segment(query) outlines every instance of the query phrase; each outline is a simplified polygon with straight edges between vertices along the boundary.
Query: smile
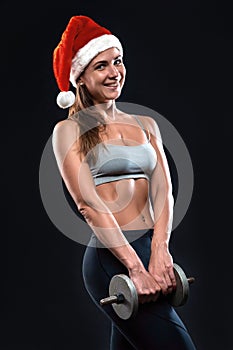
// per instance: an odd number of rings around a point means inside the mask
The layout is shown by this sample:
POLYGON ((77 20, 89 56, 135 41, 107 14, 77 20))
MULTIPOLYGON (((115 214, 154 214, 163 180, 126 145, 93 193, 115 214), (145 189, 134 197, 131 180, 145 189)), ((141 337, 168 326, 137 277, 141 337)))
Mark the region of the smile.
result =
POLYGON ((113 83, 115 84, 104 84, 105 87, 114 88, 118 88, 119 86, 119 84, 117 83, 113 83))

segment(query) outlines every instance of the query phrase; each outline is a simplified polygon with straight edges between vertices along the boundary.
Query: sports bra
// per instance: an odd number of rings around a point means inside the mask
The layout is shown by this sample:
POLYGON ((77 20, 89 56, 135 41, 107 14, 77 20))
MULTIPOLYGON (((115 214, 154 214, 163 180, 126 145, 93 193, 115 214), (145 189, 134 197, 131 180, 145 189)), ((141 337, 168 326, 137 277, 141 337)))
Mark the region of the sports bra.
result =
MULTIPOLYGON (((149 180, 152 173, 156 166, 157 160, 157 155, 147 136, 147 142, 145 143, 134 146, 107 144, 100 143, 96 145, 95 150, 98 158, 94 161, 93 157, 89 154, 86 159, 88 164, 96 186, 105 183, 128 178, 145 178, 149 180)), ((144 132, 147 135, 140 120, 135 116, 134 116, 144 132)))

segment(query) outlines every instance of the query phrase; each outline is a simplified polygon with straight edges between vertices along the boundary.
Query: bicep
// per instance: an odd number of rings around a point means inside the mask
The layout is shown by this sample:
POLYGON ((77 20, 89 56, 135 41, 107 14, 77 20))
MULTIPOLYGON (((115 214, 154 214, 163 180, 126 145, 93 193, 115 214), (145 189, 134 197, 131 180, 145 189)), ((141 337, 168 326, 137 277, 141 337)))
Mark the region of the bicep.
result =
POLYGON ((166 155, 164 149, 161 134, 158 126, 156 122, 150 117, 145 117, 145 121, 148 130, 150 134, 150 140, 151 144, 155 150, 157 157, 157 163, 155 168, 152 174, 151 181, 151 187, 152 191, 156 192, 159 188, 161 189, 165 189, 167 193, 172 193, 172 184, 171 180, 170 171, 166 155))
POLYGON ((78 208, 85 204, 90 206, 96 195, 95 186, 88 164, 82 160, 78 151, 79 145, 78 139, 77 126, 72 122, 65 122, 60 123, 56 125, 53 131, 53 135, 52 139, 53 149, 59 170, 67 189, 72 197, 78 208))

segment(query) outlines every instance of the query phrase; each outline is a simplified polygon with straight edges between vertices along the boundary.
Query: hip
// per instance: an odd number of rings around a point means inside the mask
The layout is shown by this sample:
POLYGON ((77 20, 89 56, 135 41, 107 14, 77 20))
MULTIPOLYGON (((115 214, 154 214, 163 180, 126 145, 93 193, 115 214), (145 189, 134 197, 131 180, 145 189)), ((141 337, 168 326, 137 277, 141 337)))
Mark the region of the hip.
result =
MULTIPOLYGON (((83 268, 84 276, 88 276, 88 280, 90 278, 94 280, 97 274, 104 273, 108 279, 112 278, 114 274, 123 273, 128 274, 128 270, 126 268, 113 254, 110 250, 104 247, 93 233, 85 252, 83 262, 83 268)), ((153 229, 145 230, 136 230, 122 231, 129 243, 134 249, 141 260, 147 270, 149 262, 151 251, 151 241, 153 233, 153 229)))

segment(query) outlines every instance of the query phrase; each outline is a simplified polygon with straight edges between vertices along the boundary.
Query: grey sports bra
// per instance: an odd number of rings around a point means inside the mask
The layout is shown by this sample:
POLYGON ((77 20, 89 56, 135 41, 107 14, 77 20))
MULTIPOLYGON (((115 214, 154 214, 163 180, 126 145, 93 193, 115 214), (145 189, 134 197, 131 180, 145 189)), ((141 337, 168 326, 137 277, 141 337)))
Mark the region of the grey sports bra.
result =
MULTIPOLYGON (((152 173, 155 168, 157 161, 157 156, 155 150, 151 144, 149 139, 147 137, 147 142, 139 145, 133 146, 106 144, 99 143, 96 147, 97 159, 95 162, 92 157, 87 157, 87 161, 96 186, 105 183, 128 178, 145 178, 149 180, 152 173)), ((139 119, 135 116, 137 121, 147 136, 146 132, 143 127, 139 119)))

